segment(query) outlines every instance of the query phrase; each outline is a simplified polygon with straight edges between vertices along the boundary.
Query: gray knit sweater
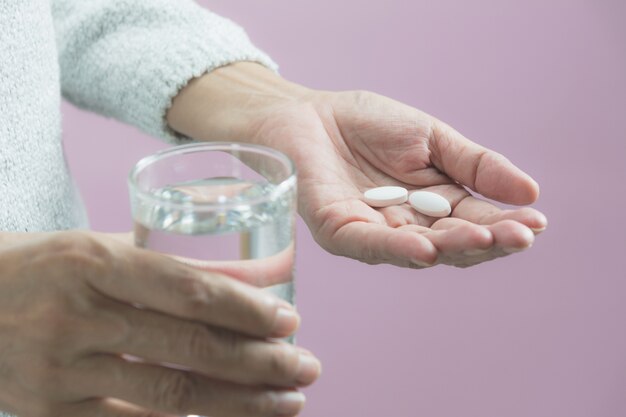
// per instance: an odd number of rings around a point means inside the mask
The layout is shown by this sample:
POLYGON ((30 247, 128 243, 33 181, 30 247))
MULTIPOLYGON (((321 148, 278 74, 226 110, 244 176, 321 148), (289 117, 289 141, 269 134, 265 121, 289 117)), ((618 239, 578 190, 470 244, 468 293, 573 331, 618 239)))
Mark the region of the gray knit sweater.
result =
POLYGON ((61 94, 77 105, 134 125, 155 136, 174 142, 176 138, 166 125, 164 115, 176 93, 192 78, 225 64, 243 60, 256 61, 271 67, 275 66, 268 57, 252 45, 242 29, 230 21, 211 13, 189 0, 0 0, 0 230, 21 231, 43 231, 87 227, 85 211, 67 168, 61 144, 60 104, 61 94))

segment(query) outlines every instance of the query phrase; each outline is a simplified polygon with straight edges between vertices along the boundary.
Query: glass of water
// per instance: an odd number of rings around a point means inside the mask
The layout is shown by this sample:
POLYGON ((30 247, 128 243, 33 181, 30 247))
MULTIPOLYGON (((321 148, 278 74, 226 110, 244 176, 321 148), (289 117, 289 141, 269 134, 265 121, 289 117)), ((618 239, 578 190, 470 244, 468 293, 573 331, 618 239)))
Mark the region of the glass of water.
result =
POLYGON ((229 142, 184 145, 170 148, 139 160, 129 175, 129 185, 136 246, 145 248, 173 256, 180 261, 202 269, 221 272, 267 290, 293 304, 295 295, 293 282, 295 218, 296 206, 296 176, 294 164, 287 156, 275 150, 261 146, 229 142))

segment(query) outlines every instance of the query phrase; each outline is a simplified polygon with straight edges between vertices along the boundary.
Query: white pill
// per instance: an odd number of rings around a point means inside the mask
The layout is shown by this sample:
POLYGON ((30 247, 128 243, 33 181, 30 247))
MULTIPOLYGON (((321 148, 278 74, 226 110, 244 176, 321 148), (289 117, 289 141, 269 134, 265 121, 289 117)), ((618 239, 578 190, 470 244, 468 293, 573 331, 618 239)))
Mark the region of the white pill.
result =
POLYGON ((409 203, 415 210, 423 214, 434 217, 447 217, 451 212, 451 206, 447 199, 435 193, 424 191, 418 191, 412 193, 409 197, 409 203))
POLYGON ((364 194, 364 199, 367 204, 373 207, 385 207, 405 203, 408 197, 408 192, 406 188, 395 186, 384 186, 367 190, 364 194))

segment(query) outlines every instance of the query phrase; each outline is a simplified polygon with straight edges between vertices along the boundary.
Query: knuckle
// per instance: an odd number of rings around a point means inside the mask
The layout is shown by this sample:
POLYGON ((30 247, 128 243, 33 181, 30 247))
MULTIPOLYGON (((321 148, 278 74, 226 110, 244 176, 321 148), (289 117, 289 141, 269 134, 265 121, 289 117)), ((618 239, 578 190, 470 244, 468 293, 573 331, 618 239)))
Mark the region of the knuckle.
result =
POLYGON ((216 300, 219 296, 215 285, 209 285, 206 280, 202 279, 201 275, 195 272, 184 269, 184 271, 176 282, 176 289, 181 300, 183 312, 190 315, 198 315, 198 311, 204 311, 209 314, 216 300))
POLYGON ((48 253, 58 260, 63 262, 65 266, 76 272, 83 272, 87 269, 98 268, 104 268, 110 263, 111 257, 111 252, 103 242, 96 238, 94 234, 82 231, 61 232, 55 238, 51 240, 48 246, 48 253))
POLYGON ((189 413, 196 402, 198 391, 198 380, 190 374, 185 372, 178 372, 168 371, 163 373, 160 377, 156 379, 153 389, 152 395, 156 403, 169 411, 179 413, 189 413))
POLYGON ((95 240, 93 236, 87 232, 81 231, 69 231, 58 233, 50 242, 50 249, 62 252, 75 250, 78 248, 89 248, 94 240, 95 240))

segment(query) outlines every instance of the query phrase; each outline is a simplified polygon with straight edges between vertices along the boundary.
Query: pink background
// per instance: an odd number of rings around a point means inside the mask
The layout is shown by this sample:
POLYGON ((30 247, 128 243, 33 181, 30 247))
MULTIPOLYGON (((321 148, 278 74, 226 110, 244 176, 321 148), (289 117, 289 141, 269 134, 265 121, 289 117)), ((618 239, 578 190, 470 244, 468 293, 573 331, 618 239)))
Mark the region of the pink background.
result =
MULTIPOLYGON (((305 227, 299 229, 297 270, 300 309, 305 318, 299 341, 316 352, 324 361, 324 375, 318 384, 307 391, 309 403, 303 417, 378 417, 382 416, 475 417, 626 417, 626 223, 621 212, 626 205, 626 140, 623 121, 626 109, 626 8, 622 0, 522 0, 310 1, 277 0, 266 2, 206 0, 199 2, 241 23, 260 46, 280 63, 283 76, 310 86, 327 89, 369 89, 409 103, 446 120, 469 137, 504 154, 536 178, 543 188, 536 207, 546 213, 551 224, 529 252, 464 270, 441 266, 421 272, 386 266, 369 266, 329 255, 316 246, 305 227)), ((134 160, 165 146, 129 127, 65 106, 65 142, 70 163, 88 206, 94 229, 120 232, 131 228, 125 178, 134 160)))

